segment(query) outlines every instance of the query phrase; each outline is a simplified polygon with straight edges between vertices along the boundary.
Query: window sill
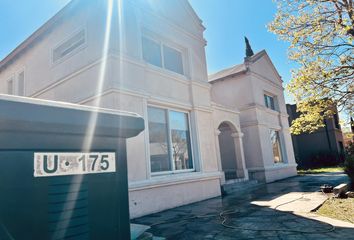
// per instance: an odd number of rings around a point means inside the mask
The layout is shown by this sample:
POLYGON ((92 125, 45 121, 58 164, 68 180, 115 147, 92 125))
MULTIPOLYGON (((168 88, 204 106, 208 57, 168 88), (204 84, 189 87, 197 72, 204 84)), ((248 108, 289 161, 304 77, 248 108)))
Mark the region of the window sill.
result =
POLYGON ((208 180, 219 179, 221 178, 221 173, 219 172, 201 173, 203 172, 187 172, 189 173, 173 174, 165 175, 153 177, 150 179, 139 181, 129 183, 129 189, 130 191, 134 191, 152 188, 174 185, 180 184, 189 183, 200 181, 204 181, 208 180))
POLYGON ((143 61, 145 65, 146 69, 150 70, 151 71, 155 72, 161 75, 179 80, 183 80, 184 81, 189 80, 189 79, 186 75, 177 73, 161 67, 156 66, 145 61, 143 61))

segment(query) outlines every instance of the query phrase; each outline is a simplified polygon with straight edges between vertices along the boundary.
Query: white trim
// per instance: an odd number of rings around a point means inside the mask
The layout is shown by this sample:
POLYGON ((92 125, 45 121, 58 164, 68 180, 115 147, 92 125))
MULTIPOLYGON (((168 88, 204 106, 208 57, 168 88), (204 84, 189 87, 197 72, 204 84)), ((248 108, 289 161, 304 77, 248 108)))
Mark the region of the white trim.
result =
POLYGON ((15 91, 18 96, 19 94, 19 76, 23 71, 24 76, 23 83, 23 95, 21 96, 26 96, 26 72, 25 67, 24 67, 20 68, 20 69, 16 71, 16 91, 15 91))
POLYGON ((6 83, 6 94, 11 95, 15 95, 15 74, 12 74, 11 76, 7 78, 6 83), (9 82, 12 81, 12 91, 13 92, 9 93, 9 82))
MULTIPOLYGON (((195 161, 195 157, 193 149, 193 144, 192 131, 190 117, 190 111, 185 111, 172 108, 164 107, 160 105, 155 105, 148 102, 147 103, 147 109, 150 107, 159 109, 164 110, 164 111, 166 115, 166 122, 168 130, 168 140, 169 140, 168 144, 170 151, 168 155, 172 164, 172 169, 175 169, 175 165, 172 154, 171 153, 173 152, 171 144, 172 142, 170 122, 170 111, 173 111, 183 113, 187 115, 188 125, 189 138, 190 146, 186 148, 191 151, 190 153, 192 158, 193 168, 189 169, 175 170, 168 171, 152 172, 150 171, 151 176, 169 175, 187 172, 195 172, 196 170, 195 161)), ((148 157, 150 165, 151 167, 151 158, 150 153, 148 157)), ((150 147, 150 142, 149 140, 145 143, 148 144, 149 149, 150 147)), ((147 114, 146 122, 149 122, 148 116, 147 114)))
POLYGON ((144 98, 143 101, 144 122, 145 127, 144 136, 145 158, 148 161, 145 161, 146 165, 146 179, 150 179, 151 177, 151 171, 150 152, 149 134, 148 119, 148 104, 146 98, 144 98))
POLYGON ((248 71, 252 74, 250 75, 253 76, 260 80, 264 82, 269 83, 275 87, 279 89, 283 92, 285 90, 283 86, 281 85, 279 85, 275 83, 271 80, 255 72, 252 71, 248 71))
POLYGON ((251 168, 247 168, 248 171, 256 172, 263 171, 268 171, 281 169, 286 168, 290 168, 297 167, 297 164, 280 163, 278 164, 274 164, 270 166, 260 167, 251 168))
MULTIPOLYGON (((52 80, 54 81, 45 87, 37 91, 30 95, 30 97, 34 97, 32 98, 38 97, 43 94, 52 89, 60 85, 76 76, 93 67, 97 65, 101 62, 104 61, 105 57, 101 57, 90 63, 74 72, 67 75, 58 80, 52 80)), ((107 58, 109 57, 108 55, 107 58)))
POLYGON ((221 172, 212 172, 208 173, 196 172, 191 172, 191 173, 168 175, 161 176, 157 176, 148 180, 138 181, 129 183, 129 191, 136 191, 162 187, 187 183, 198 182, 203 181, 207 181, 221 178, 222 174, 221 172))
POLYGON ((4 100, 16 102, 35 104, 44 106, 48 106, 65 108, 78 110, 89 111, 91 112, 94 111, 102 113, 117 115, 129 116, 136 117, 141 117, 141 116, 135 113, 130 112, 104 108, 90 106, 71 103, 65 102, 56 101, 33 98, 28 97, 16 96, 5 94, 0 94, 0 100, 4 100))
POLYGON ((216 110, 227 112, 234 114, 240 114, 240 110, 239 112, 236 108, 235 110, 233 109, 228 108, 222 105, 218 104, 214 102, 211 103, 213 109, 214 108, 216 110))
MULTIPOLYGON (((132 4, 139 8, 141 12, 144 12, 155 17, 159 19, 159 22, 166 24, 173 29, 174 29, 179 33, 181 33, 188 37, 189 37, 197 41, 205 46, 206 46, 207 43, 204 38, 202 38, 198 35, 194 34, 183 29, 184 28, 170 21, 171 20, 163 16, 159 15, 152 11, 147 8, 142 8, 141 5, 135 3, 135 1, 131 1, 132 4)), ((141 22, 139 23, 142 25, 145 23, 141 22)))
POLYGON ((149 30, 145 27, 142 27, 141 34, 141 41, 140 39, 141 45, 141 60, 145 63, 148 68, 154 68, 163 69, 166 73, 167 74, 171 74, 179 76, 183 76, 183 78, 188 79, 189 74, 186 70, 190 68, 187 68, 187 64, 188 66, 187 60, 188 50, 184 47, 180 46, 180 45, 153 32, 149 30), (150 63, 144 59, 143 48, 143 38, 145 38, 159 45, 160 49, 160 53, 161 67, 150 63), (167 69, 165 66, 164 51, 164 47, 167 47, 172 49, 180 53, 182 62, 182 72, 184 73, 180 73, 167 69))

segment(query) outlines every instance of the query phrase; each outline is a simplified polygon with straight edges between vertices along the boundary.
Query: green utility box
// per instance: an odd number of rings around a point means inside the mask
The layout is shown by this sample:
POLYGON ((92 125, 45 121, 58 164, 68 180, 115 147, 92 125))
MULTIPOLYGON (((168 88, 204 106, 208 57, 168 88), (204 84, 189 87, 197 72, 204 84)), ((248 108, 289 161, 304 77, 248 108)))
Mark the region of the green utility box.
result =
POLYGON ((30 240, 57 239, 100 239, 129 240, 130 235, 126 147, 126 139, 137 135, 144 130, 144 121, 139 115, 77 105, 16 97, 4 95, 0 95, 0 239, 30 240))

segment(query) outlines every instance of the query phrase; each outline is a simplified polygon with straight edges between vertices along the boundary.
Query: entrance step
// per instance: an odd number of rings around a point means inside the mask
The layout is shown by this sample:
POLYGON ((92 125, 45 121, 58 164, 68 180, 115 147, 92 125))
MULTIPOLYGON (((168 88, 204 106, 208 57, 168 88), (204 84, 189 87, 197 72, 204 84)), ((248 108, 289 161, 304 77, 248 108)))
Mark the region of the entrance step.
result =
POLYGON ((243 180, 235 179, 233 180, 226 181, 226 183, 225 184, 221 186, 223 196, 224 195, 228 195, 234 193, 245 192, 254 189, 263 184, 260 183, 256 180, 249 180, 241 179, 243 180))

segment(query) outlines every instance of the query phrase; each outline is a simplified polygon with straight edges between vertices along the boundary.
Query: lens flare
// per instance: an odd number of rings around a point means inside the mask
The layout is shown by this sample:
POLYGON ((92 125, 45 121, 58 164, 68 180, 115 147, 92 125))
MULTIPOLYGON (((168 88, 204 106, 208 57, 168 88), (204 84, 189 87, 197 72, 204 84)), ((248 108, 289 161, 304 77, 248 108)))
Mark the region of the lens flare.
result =
MULTIPOLYGON (((107 3, 108 3, 104 38, 102 52, 102 58, 100 66, 97 85, 96 90, 94 95, 98 97, 96 104, 96 111, 92 111, 88 124, 86 131, 85 139, 82 148, 82 152, 91 152, 92 144, 96 128, 97 119, 98 115, 98 108, 101 102, 101 96, 106 75, 108 54, 111 35, 111 30, 113 10, 113 0, 108 0, 107 3)), ((64 217, 64 209, 74 209, 78 198, 79 190, 83 181, 83 175, 78 175, 73 177, 72 183, 69 192, 75 193, 74 199, 76 199, 75 201, 71 201, 67 198, 63 208, 63 210, 59 219, 62 221, 64 217), (79 189, 77 184, 73 183, 79 183, 79 189)), ((55 230, 53 237, 55 239, 61 239, 65 237, 69 222, 70 221, 64 221, 67 223, 63 226, 58 224, 55 230)), ((72 216, 68 216, 70 217, 65 219, 71 219, 72 216)))

